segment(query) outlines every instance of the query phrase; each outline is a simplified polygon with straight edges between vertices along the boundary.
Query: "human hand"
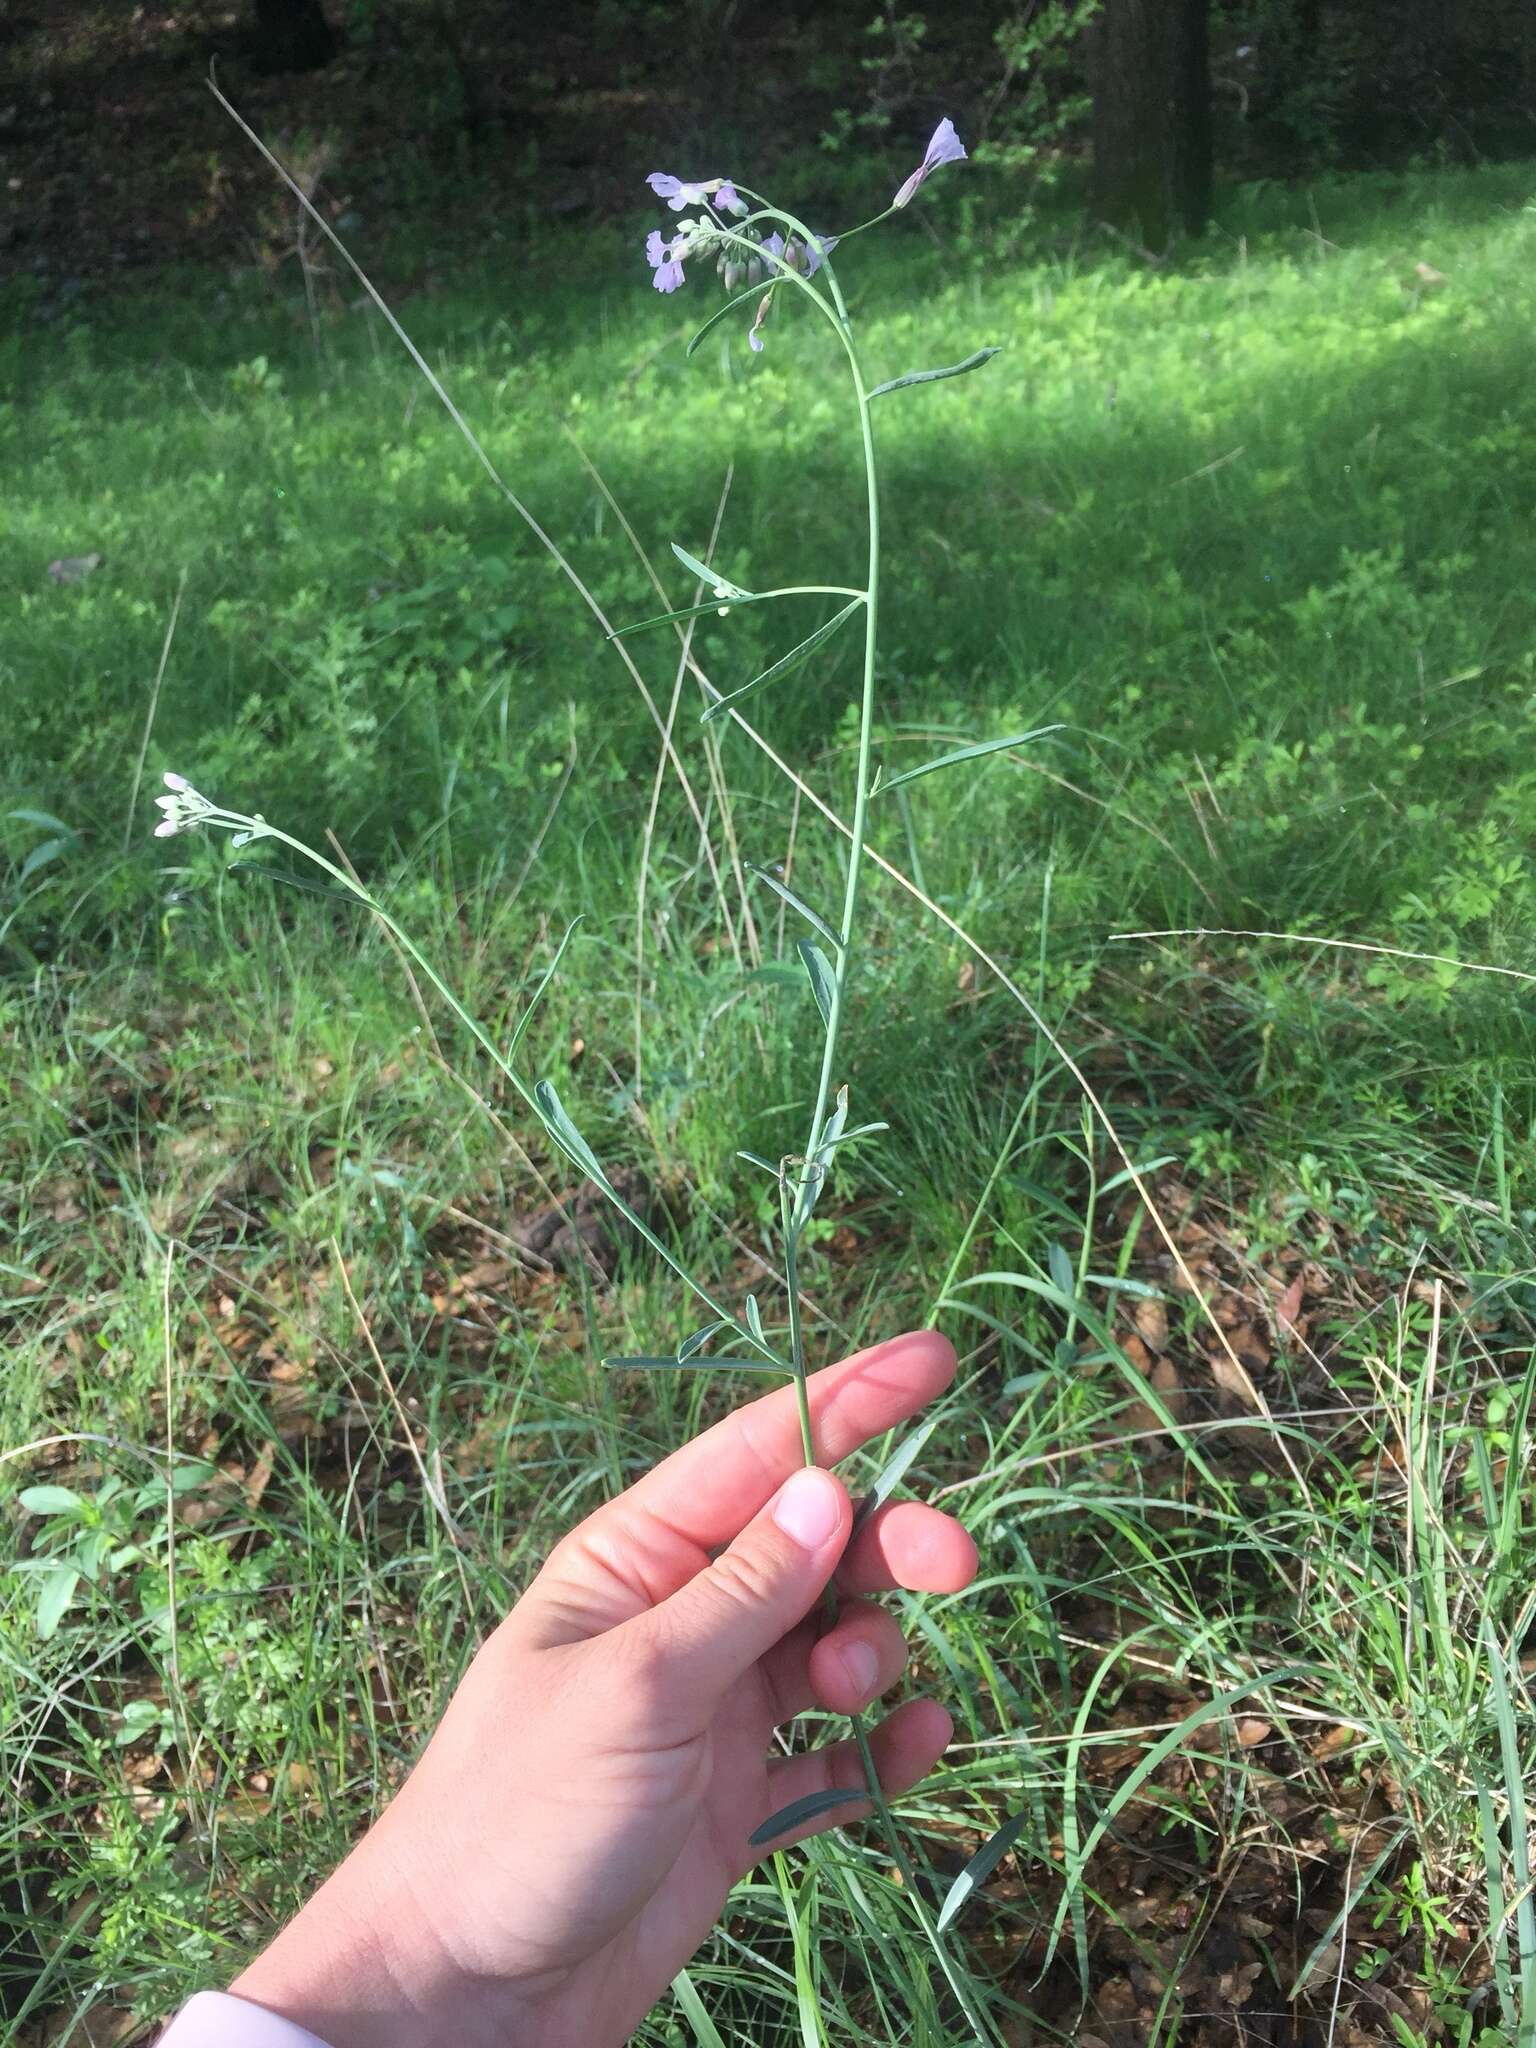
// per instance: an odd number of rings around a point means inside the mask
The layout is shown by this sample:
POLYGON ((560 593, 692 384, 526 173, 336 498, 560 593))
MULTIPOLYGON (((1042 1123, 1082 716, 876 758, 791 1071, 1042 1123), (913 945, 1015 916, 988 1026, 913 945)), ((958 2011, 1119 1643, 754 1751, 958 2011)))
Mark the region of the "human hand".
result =
MULTIPOLYGON (((734 1411, 569 1533, 472 1664, 416 1768, 378 1825, 231 1990, 347 2048, 606 2048, 623 2042, 709 1933, 733 1885, 760 1857, 748 1837, 773 1812, 810 1792, 865 1783, 853 1741, 787 1757, 770 1754, 773 1731, 814 1705, 843 1714, 866 1706, 897 1682, 907 1650, 895 1618, 861 1596, 894 1588, 956 1592, 975 1576, 975 1545, 954 1519, 915 1501, 886 1505, 849 1541, 852 1506, 830 1471, 804 1468, 795 1394, 789 1386, 734 1411), (843 1597, 835 1625, 825 1631, 820 1596, 831 1578, 843 1597)), ((956 1359, 943 1337, 921 1332, 893 1340, 813 1376, 809 1384, 816 1454, 830 1465, 907 1418, 949 1385, 956 1359)), ((950 1717, 936 1702, 917 1698, 896 1709, 869 1738, 883 1790, 899 1795, 929 1772, 952 1735, 950 1717)), ((870 1812, 868 1803, 844 1806, 771 1844, 773 1849, 870 1812)))

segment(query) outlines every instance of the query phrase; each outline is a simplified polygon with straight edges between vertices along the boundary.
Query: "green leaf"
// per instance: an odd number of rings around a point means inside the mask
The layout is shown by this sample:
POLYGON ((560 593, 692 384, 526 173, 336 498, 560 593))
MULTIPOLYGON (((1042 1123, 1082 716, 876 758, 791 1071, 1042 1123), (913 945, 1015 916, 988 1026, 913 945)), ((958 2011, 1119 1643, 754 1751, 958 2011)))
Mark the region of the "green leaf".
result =
POLYGON ((18 879, 23 884, 39 869, 68 851, 78 843, 76 835, 70 834, 47 840, 34 847, 23 862, 18 879))
POLYGON ((712 704, 703 712, 701 722, 709 722, 736 703, 789 673, 796 668, 838 631, 865 601, 863 597, 857 597, 796 647, 751 681, 712 704))
POLYGON ((19 1504, 28 1513, 41 1516, 64 1514, 79 1514, 85 1509, 86 1503, 80 1494, 67 1487, 56 1485, 39 1485, 23 1489, 18 1496, 19 1504))
POLYGON ((835 979, 831 965, 824 953, 810 940, 798 940, 797 950, 805 968, 816 1003, 824 1023, 830 1030, 835 996, 835 979))
POLYGON ((513 1065, 519 1047, 533 1017, 553 979, 576 930, 583 920, 579 915, 569 924, 549 965, 528 1003, 514 1031, 507 1055, 508 1066, 513 1065))
POLYGON ((345 900, 356 904, 360 899, 353 891, 284 870, 269 867, 253 862, 236 860, 229 863, 228 873, 258 876, 293 887, 302 891, 345 900))
POLYGON ((75 828, 51 814, 40 810, 28 808, 17 808, 6 813, 8 819, 28 823, 48 832, 74 839, 78 837, 75 828))
POLYGON ((839 1088, 833 1108, 824 1121, 819 1139, 804 1167, 792 1218, 793 1228, 799 1232, 809 1220, 827 1180, 832 1156, 843 1135, 848 1112, 848 1088, 844 1086, 839 1088))
POLYGON ((727 601, 717 598, 705 603, 681 608, 653 616, 612 631, 607 637, 611 640, 618 640, 665 624, 683 622, 709 614, 716 614, 739 605, 753 604, 764 601, 761 597, 751 594, 742 594, 727 601))
POLYGON ((59 1566, 44 1580, 39 1596, 35 1619, 36 1634, 43 1640, 49 1640, 55 1635, 63 1616, 70 1606, 81 1579, 81 1573, 72 1567, 59 1566))
POLYGON ((717 593, 718 600, 726 602, 736 602, 748 599, 751 595, 673 541, 671 548, 677 559, 696 576, 717 593))
POLYGON ((749 1293, 746 1297, 745 1310, 748 1328, 754 1338, 761 1343, 766 1343, 764 1328, 758 1303, 755 1295, 749 1293))
POLYGON ((697 1356, 717 1333, 728 1326, 724 1321, 716 1320, 694 1332, 680 1344, 676 1354, 676 1362, 680 1365, 686 1364, 697 1356))
POLYGON ((684 1969, 672 1982, 671 1989, 679 2007, 691 2028, 696 2048, 726 2048, 726 2044, 709 2015, 688 1973, 684 1969))
POLYGON ((749 1846, 759 1847, 815 1818, 840 1806, 855 1803, 867 1803, 868 1795, 864 1789, 849 1790, 833 1788, 810 1794, 790 1803, 770 1816, 749 1837, 749 1846))
POLYGON ((591 1147, 582 1136, 564 1108, 552 1083, 541 1079, 535 1084, 533 1092, 549 1133, 567 1154, 589 1177, 606 1190, 608 1186, 607 1176, 591 1147))
POLYGON ((203 1484, 215 1476, 216 1468, 211 1462, 204 1460, 195 1460, 176 1465, 172 1473, 170 1483, 173 1493, 180 1494, 203 1484))
POLYGON ((779 1166, 761 1155, 749 1150, 738 1150, 737 1156, 765 1170, 777 1179, 780 1171, 779 1166))
POLYGON ((1075 1270, 1065 1249, 1060 1243, 1054 1242, 1048 1247, 1047 1263, 1052 1283, 1067 1300, 1074 1302, 1078 1291, 1075 1270))
POLYGON ((641 1370, 711 1369, 734 1370, 785 1375, 790 1369, 767 1360, 738 1357, 697 1357, 684 1360, 674 1356, 621 1355, 603 1358, 605 1368, 641 1370))
POLYGON ((954 1919, 972 1892, 980 1886, 1013 1847, 1028 1821, 1028 1811, 1021 1810, 996 1830, 967 1863, 946 1894, 937 1921, 937 1929, 942 1932, 954 1919))
POLYGON ((1058 723, 1019 734, 963 747, 880 783, 874 793, 882 795, 940 769, 1008 749, 1019 747, 1042 736, 1065 728, 1058 723))
POLYGON ((734 310, 752 300, 757 300, 783 280, 775 280, 768 283, 760 283, 737 295, 716 310, 694 334, 685 346, 685 356, 690 358, 708 334, 734 310))
POLYGON ((983 366, 1002 350, 999 346, 986 346, 957 364, 930 370, 908 373, 879 385, 867 393, 868 400, 908 387, 947 379, 967 374, 983 366))
POLYGON ((845 950, 846 942, 842 935, 771 870, 754 863, 746 862, 747 871, 761 880, 785 902, 801 916, 830 944, 839 951, 845 950))
POLYGON ((849 1541, 899 1486, 931 1436, 939 1420, 935 1416, 908 1435, 878 1475, 871 1490, 859 1503, 853 1515, 849 1541))

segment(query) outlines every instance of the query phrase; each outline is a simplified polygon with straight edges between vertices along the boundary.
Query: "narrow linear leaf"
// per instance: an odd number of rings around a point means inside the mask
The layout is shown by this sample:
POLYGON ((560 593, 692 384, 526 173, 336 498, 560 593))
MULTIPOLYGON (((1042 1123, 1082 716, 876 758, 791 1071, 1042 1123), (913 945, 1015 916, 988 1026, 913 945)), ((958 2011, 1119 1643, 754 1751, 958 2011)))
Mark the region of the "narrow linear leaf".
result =
POLYGON ((727 2048, 724 2040, 709 2015, 696 1988, 685 1969, 672 1982, 671 1988, 677 2003, 692 2031, 696 2048, 727 2048))
MULTIPOLYGON (((849 1109, 848 1088, 839 1087, 833 1108, 824 1121, 818 1142, 804 1166, 802 1179, 793 1212, 793 1226, 798 1232, 809 1221, 827 1179, 832 1156, 843 1135, 849 1109)), ((799 942, 803 948, 809 942, 799 942)))
POLYGON ((846 940, 820 913, 815 910, 771 870, 755 863, 747 862, 747 871, 762 881, 788 905, 807 921, 826 941, 839 951, 845 950, 846 940))
POLYGON ((303 891, 356 903, 360 900, 352 891, 284 870, 272 868, 253 862, 236 860, 229 863, 227 872, 234 874, 247 874, 259 876, 303 891))
POLYGON ((676 1354, 676 1362, 681 1365, 686 1364, 701 1352, 713 1336, 728 1326, 723 1321, 717 1320, 694 1332, 680 1344, 676 1354))
POLYGON ((778 1165, 759 1154, 749 1150, 737 1150, 736 1156, 766 1171, 777 1179, 780 1170, 778 1165))
POLYGON ((607 635, 608 639, 617 640, 671 623, 683 622, 706 615, 718 614, 721 610, 763 602, 765 596, 751 593, 738 593, 728 599, 718 595, 710 601, 665 612, 614 630, 607 635))
POLYGON ((833 1788, 807 1795, 782 1808, 767 1819, 749 1836, 749 1846, 759 1847, 825 1813, 847 1804, 868 1802, 868 1793, 863 1790, 846 1790, 833 1788))
POLYGON ((1047 1263, 1052 1283, 1067 1300, 1075 1301, 1078 1292, 1075 1268, 1065 1248, 1058 1242, 1051 1242, 1047 1252, 1047 1263))
POLYGON ((682 1360, 675 1356, 633 1355, 605 1357, 602 1362, 607 1369, 656 1370, 733 1370, 793 1376, 788 1366, 781 1366, 766 1360, 732 1356, 698 1357, 682 1360))
POLYGON ((835 998, 835 979, 831 965, 824 953, 810 940, 798 940, 797 950, 804 966, 816 1003, 824 1024, 830 1029, 835 998))
POLYGON ((897 1449, 877 1477, 869 1493, 859 1502, 853 1517, 850 1533, 850 1540, 899 1486, 928 1441, 937 1425, 937 1418, 933 1418, 912 1432, 897 1449))
POLYGON ((745 600, 750 594, 701 561, 674 541, 670 546, 677 559, 696 576, 717 593, 719 600, 733 602, 745 600))
POLYGON ((946 1895, 937 1918, 937 1930, 943 1932, 955 1918, 973 1891, 979 1887, 1015 1845, 1029 1818, 1027 1810, 1021 1810, 996 1830, 966 1864, 946 1895))
POLYGON ((547 1129, 569 1156, 589 1177, 606 1189, 608 1185, 607 1176, 591 1147, 581 1134, 565 1109, 552 1082, 541 1080, 535 1083, 533 1092, 547 1129))
POLYGON ((1020 734, 970 745, 953 751, 880 783, 875 793, 882 795, 938 770, 1008 749, 1020 747, 1037 738, 1064 728, 1058 723, 1020 734))
POLYGON ((766 1343, 764 1328, 758 1303, 755 1295, 749 1293, 746 1297, 745 1308, 747 1325, 752 1336, 760 1343, 766 1343))
POLYGON ((575 933, 582 921, 578 916, 568 926, 549 965, 524 1010, 523 1014, 514 1030, 507 1056, 508 1066, 513 1065, 520 1045, 538 1008, 556 973, 575 933))
POLYGON ((850 601, 843 609, 765 671, 751 681, 712 704, 703 712, 701 722, 709 722, 739 701, 783 677, 799 666, 842 627, 865 602, 862 596, 850 601))
POLYGON ((960 362, 950 366, 905 374, 876 386, 866 395, 869 400, 905 388, 964 375, 980 368, 1002 351, 999 346, 986 346, 960 362))
POLYGON ((766 291, 774 290, 780 279, 767 283, 760 283, 737 295, 716 310, 693 335, 685 346, 685 356, 690 358, 710 332, 733 311, 751 301, 759 300, 766 291))

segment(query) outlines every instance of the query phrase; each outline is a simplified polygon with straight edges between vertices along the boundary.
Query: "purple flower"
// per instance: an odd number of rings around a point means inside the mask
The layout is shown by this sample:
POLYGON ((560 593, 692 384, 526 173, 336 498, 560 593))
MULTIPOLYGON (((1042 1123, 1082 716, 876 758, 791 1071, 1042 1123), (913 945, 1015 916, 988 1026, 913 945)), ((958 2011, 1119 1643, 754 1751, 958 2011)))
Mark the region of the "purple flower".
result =
POLYGON ((932 172, 944 164, 964 159, 968 154, 959 140, 951 119, 945 116, 934 130, 921 164, 900 187, 892 202, 894 210, 905 207, 932 172))
POLYGON ((680 211, 685 205, 705 203, 705 192, 702 184, 683 181, 672 175, 658 172, 649 175, 646 181, 658 198, 665 199, 674 211, 680 211))
POLYGON ((665 199, 673 211, 681 211, 685 206, 711 204, 719 210, 742 216, 749 210, 729 180, 684 181, 670 174, 657 172, 649 175, 646 181, 658 198, 665 199))
POLYGON ((683 284, 685 280, 681 257, 687 237, 679 235, 670 242, 665 242, 659 231, 652 230, 646 240, 646 256, 653 270, 653 285, 658 291, 669 293, 683 284))
POLYGON ((815 276, 825 258, 837 244, 838 237, 818 237, 805 244, 795 237, 791 237, 787 247, 782 236, 776 231, 765 238, 762 246, 765 256, 771 259, 770 268, 777 269, 781 266, 796 271, 803 270, 807 277, 815 276))

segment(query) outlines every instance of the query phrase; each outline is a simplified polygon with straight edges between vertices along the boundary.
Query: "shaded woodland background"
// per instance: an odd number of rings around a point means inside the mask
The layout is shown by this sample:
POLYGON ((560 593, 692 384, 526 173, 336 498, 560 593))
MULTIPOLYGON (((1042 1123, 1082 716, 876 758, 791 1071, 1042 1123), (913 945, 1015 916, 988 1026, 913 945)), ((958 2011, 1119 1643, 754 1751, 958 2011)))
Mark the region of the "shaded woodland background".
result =
POLYGON ((210 68, 261 130, 280 139, 297 171, 378 244, 396 219, 430 197, 444 240, 506 215, 603 218, 634 206, 637 161, 651 156, 710 169, 743 148, 778 188, 840 169, 855 187, 879 137, 920 142, 939 112, 951 113, 976 156, 1013 174, 1006 189, 1025 210, 1039 181, 1082 176, 1086 209, 1154 255, 1204 225, 1214 169, 1232 180, 1286 179, 1325 169, 1427 166, 1518 156, 1536 149, 1536 10, 1517 0, 1269 0, 1210 5, 1207 0, 955 0, 927 10, 871 0, 799 0, 768 10, 709 0, 671 6, 612 0, 562 6, 478 0, 192 0, 180 5, 14 0, 0 16, 0 274, 38 279, 46 296, 170 259, 270 261, 270 179, 205 90, 210 68))

